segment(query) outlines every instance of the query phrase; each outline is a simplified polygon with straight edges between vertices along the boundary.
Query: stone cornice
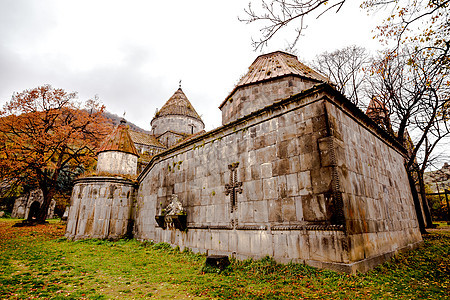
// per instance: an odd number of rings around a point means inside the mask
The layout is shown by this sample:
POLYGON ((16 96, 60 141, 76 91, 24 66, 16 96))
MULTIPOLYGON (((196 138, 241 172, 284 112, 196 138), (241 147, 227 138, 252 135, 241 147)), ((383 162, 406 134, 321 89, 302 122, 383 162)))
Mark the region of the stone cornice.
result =
POLYGON ((74 184, 78 184, 78 183, 82 184, 84 183, 91 184, 95 182, 102 183, 106 183, 104 182, 123 184, 127 185, 138 186, 138 183, 135 182, 129 179, 124 178, 120 177, 97 176, 96 176, 92 176, 88 177, 80 178, 73 180, 74 184))

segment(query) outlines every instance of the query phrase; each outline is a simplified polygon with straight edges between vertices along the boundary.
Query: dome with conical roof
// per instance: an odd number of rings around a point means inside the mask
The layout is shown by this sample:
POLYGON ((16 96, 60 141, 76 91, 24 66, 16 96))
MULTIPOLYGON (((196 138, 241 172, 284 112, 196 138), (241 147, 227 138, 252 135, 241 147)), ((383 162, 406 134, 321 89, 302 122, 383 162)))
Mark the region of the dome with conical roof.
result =
POLYGON ((187 116, 202 121, 200 117, 180 87, 156 114, 155 118, 164 116, 173 115, 178 115, 187 116))
POLYGON ((289 75, 294 75, 314 80, 320 82, 328 82, 327 78, 299 61, 296 56, 280 51, 270 53, 261 55, 256 58, 249 68, 248 72, 241 78, 236 87, 238 87, 250 84, 284 76, 289 75))
POLYGON ((284 99, 311 88, 315 85, 330 81, 326 77, 322 75, 300 62, 296 56, 280 51, 276 51, 271 53, 260 55, 255 60, 250 66, 247 73, 242 77, 231 92, 219 106, 222 112, 222 124, 226 124, 258 110, 279 100, 284 99))
POLYGON ((174 144, 180 139, 188 135, 194 134, 204 129, 204 123, 180 87, 169 99, 155 115, 151 122, 152 130, 153 134, 157 137, 159 141, 167 147, 169 147, 174 144))

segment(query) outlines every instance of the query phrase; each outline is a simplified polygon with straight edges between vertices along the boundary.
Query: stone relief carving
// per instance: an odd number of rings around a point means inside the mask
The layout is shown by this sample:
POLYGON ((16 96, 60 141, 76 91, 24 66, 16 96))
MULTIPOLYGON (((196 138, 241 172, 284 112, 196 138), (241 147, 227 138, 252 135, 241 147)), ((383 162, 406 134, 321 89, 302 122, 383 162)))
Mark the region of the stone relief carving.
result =
POLYGON ((164 229, 173 229, 186 230, 186 226, 187 218, 186 212, 183 208, 182 203, 178 200, 178 195, 174 194, 171 197, 171 201, 165 208, 161 209, 160 214, 154 217, 158 225, 158 226, 164 229))
POLYGON ((239 162, 236 162, 229 165, 228 166, 228 167, 230 171, 230 177, 229 184, 225 184, 225 194, 226 196, 230 195, 230 211, 233 212, 237 207, 237 193, 242 194, 242 182, 238 182, 237 179, 237 169, 239 165, 239 162))

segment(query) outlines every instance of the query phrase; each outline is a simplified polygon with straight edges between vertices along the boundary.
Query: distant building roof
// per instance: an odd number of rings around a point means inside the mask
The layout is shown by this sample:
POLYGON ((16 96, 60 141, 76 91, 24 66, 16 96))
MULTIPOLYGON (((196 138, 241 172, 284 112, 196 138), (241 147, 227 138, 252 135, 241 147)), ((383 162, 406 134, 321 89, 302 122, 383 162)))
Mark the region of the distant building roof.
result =
POLYGON ((203 122, 198 114, 180 87, 172 96, 156 114, 154 119, 158 117, 172 115, 178 115, 187 116, 198 120, 203 122))
POLYGON ((374 97, 373 97, 370 102, 367 108, 366 113, 369 117, 376 116, 382 113, 384 114, 388 113, 388 110, 384 104, 379 100, 374 97))
POLYGON ((370 102, 368 106, 365 114, 384 129, 391 133, 391 134, 394 133, 391 126, 389 114, 389 111, 383 102, 379 100, 375 97, 373 97, 370 102))
POLYGON ((142 132, 139 132, 130 130, 128 131, 133 142, 139 144, 165 149, 166 147, 161 143, 158 140, 154 135, 142 132))
POLYGON ((322 82, 328 82, 329 80, 325 77, 299 61, 296 56, 280 51, 274 52, 258 56, 249 68, 247 74, 242 77, 236 86, 241 86, 287 75, 296 75, 308 78, 322 82))
POLYGON ((125 120, 122 120, 119 125, 115 127, 111 134, 107 137, 98 151, 98 153, 108 151, 118 151, 128 153, 139 156, 137 149, 136 149, 128 131, 125 120))
POLYGON ((177 142, 174 146, 181 144, 191 139, 201 135, 207 132, 204 130, 202 130, 194 134, 186 136, 185 138, 177 142))
POLYGON ((176 135, 180 136, 184 138, 185 137, 190 136, 189 134, 178 132, 170 130, 168 130, 163 133, 157 136, 158 139, 163 136, 170 133, 176 135))

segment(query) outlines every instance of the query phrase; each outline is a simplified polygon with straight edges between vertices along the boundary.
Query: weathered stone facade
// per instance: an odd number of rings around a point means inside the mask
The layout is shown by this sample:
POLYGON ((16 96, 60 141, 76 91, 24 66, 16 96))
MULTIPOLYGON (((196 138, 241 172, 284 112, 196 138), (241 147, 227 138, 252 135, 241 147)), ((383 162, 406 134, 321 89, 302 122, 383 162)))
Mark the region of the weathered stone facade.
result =
POLYGON ((287 98, 310 88, 319 82, 308 79, 305 79, 290 75, 280 78, 275 79, 269 82, 259 82, 254 84, 241 87, 230 94, 220 107, 222 114, 222 124, 227 124, 264 107, 271 104, 275 101, 287 98))
MULTIPOLYGON (((395 140, 389 138, 385 132, 374 126, 361 114, 359 119, 354 118, 355 114, 344 111, 340 106, 328 105, 330 127, 339 146, 335 147, 336 163, 339 186, 342 193, 346 230, 349 237, 349 256, 350 262, 362 261, 364 268, 371 267, 385 260, 385 256, 390 255, 400 249, 414 246, 422 240, 407 175, 404 166, 404 151, 397 145, 395 140)), ((341 103, 346 104, 345 99, 340 99, 341 103)))
POLYGON ((157 136, 161 135, 168 131, 170 131, 181 134, 187 135, 196 133, 204 129, 204 125, 200 120, 190 117, 186 118, 185 116, 179 115, 169 115, 167 116, 155 117, 151 124, 153 129, 152 132, 157 136))
MULTIPOLYGON (((327 83, 312 84, 321 77, 314 75, 310 81, 304 78, 312 71, 298 62, 295 66, 291 56, 281 52, 260 56, 266 63, 249 69, 249 75, 243 77, 244 84, 234 89, 221 106, 224 115, 223 126, 206 133, 197 135, 154 156, 139 177, 135 201, 132 205, 133 236, 140 240, 151 240, 189 248, 197 252, 228 255, 240 258, 259 258, 269 255, 281 262, 303 262, 314 266, 350 272, 364 271, 385 260, 398 251, 414 247, 422 242, 412 198, 403 162, 405 151, 384 131, 327 83), (174 197, 180 201, 187 216, 187 231, 164 226, 159 217, 174 197), (239 99, 240 103, 232 102, 231 98, 239 99), (302 85, 301 91, 293 89, 302 85)), ((79 195, 92 215, 90 199, 104 199, 107 188, 84 182, 86 190, 83 194, 74 189, 71 206, 81 207, 76 202, 79 195), (94 196, 94 187, 100 196, 94 196)), ((74 238, 102 236, 82 226, 74 236, 74 225, 68 226, 67 235, 74 238)), ((71 210, 69 220, 88 224, 88 217, 81 217, 71 210)), ((100 223, 89 226, 103 229, 103 237, 110 237, 100 223)), ((122 235, 132 222, 122 227, 122 235)))
POLYGON ((355 120, 353 113, 334 98, 340 96, 332 88, 321 86, 256 112, 250 117, 236 121, 162 154, 140 176, 140 184, 137 198, 135 236, 139 239, 150 239, 213 254, 234 255, 239 258, 251 257, 258 258, 269 255, 282 262, 293 261, 348 271, 365 270, 399 249, 412 247, 421 240, 407 179, 403 166, 403 155, 391 139, 387 141, 376 130, 370 127, 370 119, 355 120), (165 206, 171 194, 177 194, 187 211, 188 232, 177 232, 160 229, 154 220, 159 205, 165 206), (238 194, 234 208, 224 188, 229 181, 229 165, 238 162, 237 179, 242 182, 242 194, 238 194))
POLYGON ((138 160, 138 153, 130 136, 124 120, 121 122, 106 139, 100 149, 97 170, 98 174, 110 176, 92 176, 76 180, 72 192, 67 226, 66 231, 66 236, 71 239, 95 238, 106 239, 119 239, 130 233, 132 225, 131 214, 135 196, 136 183, 130 178, 136 175, 138 160), (117 175, 124 175, 129 178, 123 178, 117 175))
MULTIPOLYGON (((11 216, 13 218, 24 219, 28 219, 29 213, 31 208, 35 206, 40 207, 43 202, 43 197, 42 190, 38 189, 29 192, 23 195, 15 200, 13 210, 11 216)), ((54 212, 56 201, 52 200, 48 209, 47 218, 51 219, 55 217, 54 212)))
POLYGON ((98 153, 97 172, 105 172, 113 174, 136 174, 137 168, 138 156, 123 152, 117 151, 109 151, 105 152, 98 153))
POLYGON ((120 178, 108 177, 88 177, 76 181, 73 189, 66 232, 67 237, 73 239, 93 238, 106 239, 118 239, 127 235, 131 230, 132 222, 130 222, 132 208, 135 195, 135 185, 132 181, 120 178))

